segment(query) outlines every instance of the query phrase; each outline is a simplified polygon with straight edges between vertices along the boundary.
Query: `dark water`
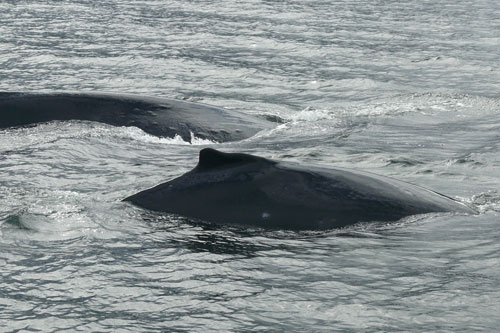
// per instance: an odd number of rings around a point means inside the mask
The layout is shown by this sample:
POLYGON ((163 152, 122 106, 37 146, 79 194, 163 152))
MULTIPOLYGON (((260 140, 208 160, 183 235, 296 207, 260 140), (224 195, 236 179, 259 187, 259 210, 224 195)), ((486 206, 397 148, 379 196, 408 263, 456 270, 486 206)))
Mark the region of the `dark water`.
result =
POLYGON ((48 123, 28 129, 0 130, 0 332, 98 331, 103 332, 174 331, 496 331, 500 322, 500 190, 500 4, 496 1, 280 1, 4 1, 0 2, 0 91, 49 91, 56 90, 128 92, 193 100, 263 116, 281 117, 286 123, 239 143, 219 144, 198 140, 194 146, 175 139, 158 139, 133 128, 118 128, 87 122, 48 123), (394 224, 370 224, 324 233, 302 233, 214 228, 171 216, 151 215, 119 201, 126 196, 186 172, 195 165, 199 148, 208 145, 228 151, 246 152, 284 160, 361 169, 420 184, 476 206, 481 213, 476 216, 437 214, 410 217, 394 224))

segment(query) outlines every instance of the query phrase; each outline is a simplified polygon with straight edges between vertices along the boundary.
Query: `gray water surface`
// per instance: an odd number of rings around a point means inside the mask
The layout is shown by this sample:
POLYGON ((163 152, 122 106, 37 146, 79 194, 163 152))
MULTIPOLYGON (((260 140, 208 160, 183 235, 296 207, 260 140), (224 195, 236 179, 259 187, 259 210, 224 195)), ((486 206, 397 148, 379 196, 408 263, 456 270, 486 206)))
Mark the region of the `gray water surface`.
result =
POLYGON ((500 3, 490 0, 466 2, 440 1, 99 1, 70 0, 64 1, 0 1, 0 91, 109 91, 189 99, 283 121, 274 128, 242 142, 222 144, 196 140, 194 146, 177 139, 154 138, 135 128, 119 128, 88 122, 54 122, 28 128, 0 130, 0 331, 11 332, 325 331, 446 331, 451 332, 496 331, 500 322, 500 218, 500 3), (120 201, 123 197, 181 175, 195 166, 199 149, 205 146, 290 161, 365 170, 425 186, 477 207, 479 215, 435 214, 409 217, 395 223, 370 223, 324 233, 251 230, 209 226, 175 216, 151 214, 120 201))

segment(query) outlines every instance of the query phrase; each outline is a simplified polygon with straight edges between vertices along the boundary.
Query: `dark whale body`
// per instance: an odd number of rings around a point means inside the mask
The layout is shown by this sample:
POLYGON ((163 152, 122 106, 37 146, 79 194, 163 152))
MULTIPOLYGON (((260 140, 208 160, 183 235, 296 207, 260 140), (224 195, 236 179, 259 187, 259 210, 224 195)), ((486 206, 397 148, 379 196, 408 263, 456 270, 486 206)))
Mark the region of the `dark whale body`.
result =
POLYGON ((175 179, 131 196, 124 200, 146 209, 176 214, 199 219, 213 223, 241 225, 275 229, 304 230, 321 230, 344 227, 358 222, 379 221, 395 221, 407 216, 433 212, 447 212, 476 213, 471 208, 440 194, 408 183, 369 173, 338 168, 320 168, 279 162, 247 154, 225 153, 207 148, 200 151, 199 164, 191 171, 175 179))
POLYGON ((172 137, 179 135, 186 141, 191 141, 192 135, 200 138, 218 142, 235 141, 251 137, 261 130, 274 127, 270 122, 235 111, 226 110, 207 105, 171 99, 130 95, 99 93, 32 93, 0 92, 0 128, 14 127, 32 125, 38 123, 59 120, 82 120, 99 122, 117 126, 136 126, 150 134, 161 137, 172 137))

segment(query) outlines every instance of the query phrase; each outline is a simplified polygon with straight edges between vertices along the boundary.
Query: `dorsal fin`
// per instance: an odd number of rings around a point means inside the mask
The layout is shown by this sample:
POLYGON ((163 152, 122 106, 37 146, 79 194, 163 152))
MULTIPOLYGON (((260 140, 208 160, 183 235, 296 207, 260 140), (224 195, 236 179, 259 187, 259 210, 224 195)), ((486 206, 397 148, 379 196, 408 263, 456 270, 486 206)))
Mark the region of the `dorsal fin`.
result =
POLYGON ((198 164, 195 169, 197 171, 206 171, 212 169, 223 168, 228 167, 232 167, 236 165, 257 162, 265 162, 270 163, 272 162, 264 158, 247 154, 239 153, 226 153, 210 148, 205 148, 200 151, 199 156, 199 160, 198 164))

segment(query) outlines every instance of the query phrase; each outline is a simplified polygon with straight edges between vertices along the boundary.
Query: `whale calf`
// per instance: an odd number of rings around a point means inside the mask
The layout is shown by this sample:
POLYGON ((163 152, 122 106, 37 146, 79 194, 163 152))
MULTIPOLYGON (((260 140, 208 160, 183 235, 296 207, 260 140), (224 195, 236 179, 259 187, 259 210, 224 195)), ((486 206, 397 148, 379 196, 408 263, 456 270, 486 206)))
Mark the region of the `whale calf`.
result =
POLYGON ((124 200, 146 209, 180 215, 218 224, 231 224, 273 229, 304 230, 323 230, 344 227, 360 222, 379 221, 396 221, 407 216, 435 212, 455 212, 472 214, 476 212, 467 206, 443 195, 415 185, 371 173, 340 168, 322 168, 275 161, 252 155, 237 153, 225 153, 209 148, 205 148, 199 152, 199 162, 194 169, 177 178, 131 196, 124 200))
POLYGON ((249 138, 261 130, 274 127, 271 122, 235 111, 227 110, 203 104, 183 101, 172 99, 121 94, 99 93, 38 93, 0 92, 0 128, 25 126, 48 121, 83 120, 99 122, 117 126, 135 126, 150 134, 161 137, 173 137, 177 135, 190 142, 193 135, 198 138, 219 142, 235 141, 249 138))

